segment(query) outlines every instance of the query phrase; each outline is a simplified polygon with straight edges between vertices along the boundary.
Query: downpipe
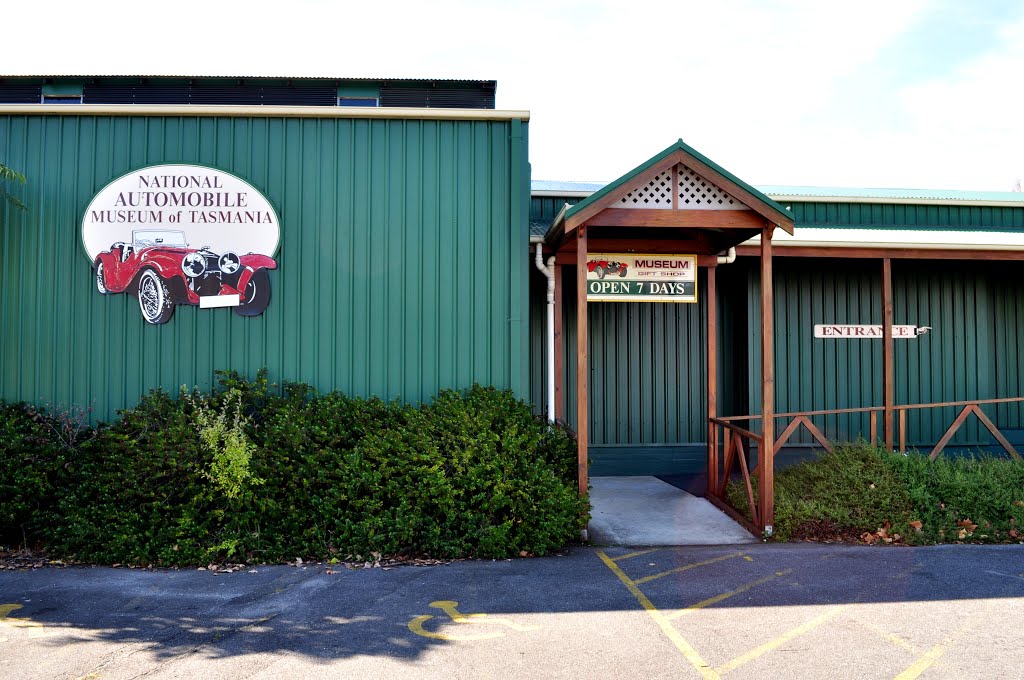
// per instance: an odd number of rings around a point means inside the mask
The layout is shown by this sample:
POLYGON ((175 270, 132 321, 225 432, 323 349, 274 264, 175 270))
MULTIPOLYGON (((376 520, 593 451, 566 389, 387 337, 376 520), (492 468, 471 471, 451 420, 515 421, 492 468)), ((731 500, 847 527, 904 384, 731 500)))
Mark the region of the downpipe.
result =
POLYGON ((536 244, 535 263, 538 270, 545 275, 547 282, 547 323, 546 327, 547 371, 547 417, 549 422, 554 422, 555 418, 554 333, 554 299, 555 277, 554 270, 555 256, 549 257, 545 265, 543 258, 542 244, 536 244))

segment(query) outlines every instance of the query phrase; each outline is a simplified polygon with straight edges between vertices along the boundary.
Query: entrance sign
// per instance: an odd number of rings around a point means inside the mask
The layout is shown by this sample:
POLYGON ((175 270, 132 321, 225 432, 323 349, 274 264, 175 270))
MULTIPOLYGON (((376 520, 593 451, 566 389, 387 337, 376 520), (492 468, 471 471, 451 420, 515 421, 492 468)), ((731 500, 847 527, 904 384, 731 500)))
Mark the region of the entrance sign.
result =
POLYGON ((692 303, 697 301, 696 284, 697 256, 693 255, 598 253, 589 253, 587 257, 587 300, 611 302, 659 302, 692 303))
MULTIPOLYGON (((842 338, 862 339, 869 338, 883 338, 883 328, 881 324, 869 325, 839 325, 819 324, 814 326, 814 337, 831 339, 842 338)), ((902 339, 915 338, 928 332, 932 327, 920 327, 913 325, 892 325, 892 336, 896 339, 902 339)))

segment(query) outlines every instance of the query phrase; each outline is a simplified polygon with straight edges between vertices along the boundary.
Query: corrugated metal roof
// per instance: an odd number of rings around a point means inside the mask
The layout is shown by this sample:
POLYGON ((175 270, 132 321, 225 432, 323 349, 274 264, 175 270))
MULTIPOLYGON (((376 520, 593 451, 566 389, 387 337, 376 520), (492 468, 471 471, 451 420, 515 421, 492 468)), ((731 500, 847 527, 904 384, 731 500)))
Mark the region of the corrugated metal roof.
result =
POLYGON ((664 150, 580 202, 570 207, 566 212, 566 217, 576 214, 608 194, 625 187, 633 178, 680 151, 685 156, 703 164, 747 193, 754 200, 748 201, 747 206, 776 222, 786 230, 792 230, 791 220, 788 216, 785 208, 751 185, 745 182, 686 143, 681 138, 664 150))
MULTIPOLYGON (((898 229, 824 228, 799 226, 793 235, 779 232, 772 238, 773 244, 780 247, 795 246, 807 246, 841 248, 888 247, 940 250, 1024 250, 1024 233, 1017 232, 898 229)), ((754 245, 760 243, 760 237, 754 237, 743 245, 754 245)))
POLYGON ((543 237, 546 233, 550 225, 550 221, 542 221, 533 220, 529 221, 530 237, 543 237))
POLYGON ((167 78, 205 78, 259 80, 326 80, 356 82, 420 82, 455 83, 496 84, 497 80, 485 79, 456 79, 434 78, 400 77, 354 77, 320 76, 258 75, 226 75, 204 74, 117 74, 109 73, 102 74, 0 74, 0 79, 7 78, 167 78))
MULTIPOLYGON (((826 187, 771 185, 755 185, 759 191, 778 201, 806 199, 858 202, 880 201, 885 202, 971 202, 991 204, 1019 204, 1024 208, 1024 192, 943 190, 927 189, 826 187)), ((533 180, 532 193, 539 194, 575 196, 585 192, 593 193, 604 187, 607 183, 548 180, 533 180)))
POLYGON ((767 194, 779 197, 838 198, 863 199, 918 200, 942 200, 996 202, 1018 202, 1024 204, 1024 192, 992 191, 985 192, 977 191, 893 188, 848 188, 801 186, 760 185, 759 189, 767 194))
POLYGON ((569 181, 547 180, 531 180, 531 189, 532 193, 545 192, 557 193, 563 195, 572 195, 578 193, 584 192, 588 194, 597 191, 606 186, 607 182, 569 181))

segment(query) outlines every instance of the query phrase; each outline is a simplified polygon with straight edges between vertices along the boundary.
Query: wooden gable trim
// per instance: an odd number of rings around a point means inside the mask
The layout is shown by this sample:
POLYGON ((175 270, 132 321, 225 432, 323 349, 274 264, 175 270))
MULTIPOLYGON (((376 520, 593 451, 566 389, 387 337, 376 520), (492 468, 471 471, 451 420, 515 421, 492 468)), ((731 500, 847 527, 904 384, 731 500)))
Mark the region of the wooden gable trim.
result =
MULTIPOLYGON (((797 257, 859 259, 886 259, 965 260, 1020 261, 1024 260, 1024 251, 1000 250, 962 249, 899 248, 866 246, 860 247, 790 246, 776 246, 774 253, 774 257, 797 257)), ((737 245, 737 254, 741 256, 758 256, 760 251, 757 245, 737 245)))
MULTIPOLYGON (((607 195, 590 205, 585 207, 579 212, 565 219, 565 233, 572 231, 582 224, 588 222, 590 218, 621 200, 623 194, 614 192, 607 195)), ((644 184, 662 172, 676 164, 682 162, 682 152, 677 150, 655 165, 629 179, 629 186, 644 184)))
POLYGON ((728 193, 734 196, 750 208, 760 214, 772 224, 780 226, 789 234, 793 235, 793 220, 791 216, 774 209, 757 197, 694 157, 687 155, 687 160, 682 162, 703 177, 716 184, 728 193))
MULTIPOLYGON (((752 194, 696 158, 678 148, 656 164, 627 180, 629 186, 642 185, 673 166, 681 164, 691 169, 703 178, 717 185, 723 190, 738 199, 761 218, 756 225, 746 224, 741 226, 760 228, 764 226, 763 220, 767 220, 773 225, 777 224, 789 233, 793 234, 793 221, 791 217, 774 209, 752 194)), ((616 210, 613 206, 622 199, 622 192, 613 192, 583 208, 577 213, 566 218, 564 222, 564 233, 568 234, 583 224, 606 224, 592 219, 608 210, 616 210)), ((677 209, 671 210, 642 210, 647 216, 652 217, 651 213, 679 213, 677 209)), ((669 226, 717 226, 709 224, 674 224, 669 226)), ((708 214, 716 212, 745 212, 743 211, 708 211, 688 211, 708 214)), ((677 205, 678 190, 673 190, 673 206, 677 205)), ((617 209, 623 212, 630 211, 640 213, 638 209, 617 209)), ((607 224, 607 226, 633 226, 632 224, 607 224)), ((674 187, 677 180, 673 171, 674 187)), ((669 218, 661 217, 657 220, 662 221, 669 218)), ((656 226, 636 224, 635 226, 656 226)))
POLYGON ((767 221, 765 217, 752 210, 672 210, 621 208, 606 208, 587 222, 592 226, 634 227, 718 228, 723 229, 739 228, 760 230, 766 226, 767 221))

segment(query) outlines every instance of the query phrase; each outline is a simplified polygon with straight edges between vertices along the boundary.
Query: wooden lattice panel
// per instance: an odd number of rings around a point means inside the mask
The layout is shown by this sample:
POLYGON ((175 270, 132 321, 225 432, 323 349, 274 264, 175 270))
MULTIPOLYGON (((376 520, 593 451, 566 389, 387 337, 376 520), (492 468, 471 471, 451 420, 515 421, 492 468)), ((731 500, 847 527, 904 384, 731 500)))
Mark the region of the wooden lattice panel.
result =
POLYGON ((715 210, 744 210, 749 208, 716 185, 702 177, 689 168, 678 164, 675 169, 678 173, 678 209, 715 210))
POLYGON ((647 182, 633 188, 624 195, 616 207, 625 208, 654 209, 672 209, 672 193, 673 189, 672 174, 671 170, 666 170, 647 182))

